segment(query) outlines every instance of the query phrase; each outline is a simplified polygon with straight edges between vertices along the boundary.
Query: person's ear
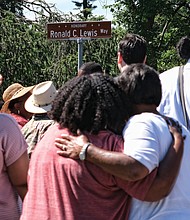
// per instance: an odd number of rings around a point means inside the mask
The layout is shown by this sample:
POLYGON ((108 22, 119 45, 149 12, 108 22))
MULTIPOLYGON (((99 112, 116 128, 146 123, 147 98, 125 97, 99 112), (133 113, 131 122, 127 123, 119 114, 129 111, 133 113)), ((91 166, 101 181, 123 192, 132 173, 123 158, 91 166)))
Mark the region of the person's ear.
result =
POLYGON ((13 107, 12 109, 11 107, 11 112, 17 114, 19 114, 20 110, 20 103, 15 103, 13 107))
POLYGON ((144 59, 143 64, 146 64, 147 58, 147 54, 144 59))
POLYGON ((20 109, 20 103, 15 103, 14 106, 15 109, 18 110, 20 109))
POLYGON ((121 65, 123 60, 121 53, 122 52, 118 52, 118 65, 121 65))
POLYGON ((118 52, 118 62, 117 60, 118 64, 118 67, 120 72, 122 72, 122 70, 124 62, 122 57, 121 52, 118 52))

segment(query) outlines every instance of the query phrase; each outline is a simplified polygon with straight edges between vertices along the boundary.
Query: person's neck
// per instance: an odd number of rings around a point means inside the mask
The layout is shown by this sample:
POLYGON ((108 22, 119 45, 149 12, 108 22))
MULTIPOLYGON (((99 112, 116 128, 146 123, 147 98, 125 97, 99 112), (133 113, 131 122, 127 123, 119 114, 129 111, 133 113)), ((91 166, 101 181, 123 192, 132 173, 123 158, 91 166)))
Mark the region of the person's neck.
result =
MULTIPOLYGON (((128 68, 130 65, 130 64, 125 63, 125 62, 122 58, 122 60, 119 64, 118 62, 118 67, 120 71, 120 73, 122 73, 124 69, 128 68)), ((145 60, 141 63, 146 64, 147 55, 146 57, 145 55, 144 59, 145 60)))
POLYGON ((129 65, 125 63, 123 63, 123 64, 119 66, 119 69, 122 74, 123 70, 129 67, 129 65))
POLYGON ((159 113, 156 108, 157 108, 157 106, 153 104, 134 104, 133 107, 133 113, 132 115, 140 114, 146 112, 157 114, 159 115, 159 113))

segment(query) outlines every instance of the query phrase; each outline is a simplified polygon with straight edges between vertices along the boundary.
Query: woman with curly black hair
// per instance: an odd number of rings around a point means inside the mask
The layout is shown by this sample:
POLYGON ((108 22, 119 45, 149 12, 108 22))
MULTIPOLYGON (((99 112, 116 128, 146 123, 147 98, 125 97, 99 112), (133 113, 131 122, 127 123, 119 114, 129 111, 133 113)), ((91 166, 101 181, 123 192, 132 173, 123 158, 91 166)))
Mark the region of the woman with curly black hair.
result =
MULTIPOLYGON (((23 206, 22 220, 27 219, 35 220, 42 219, 55 219, 59 220, 66 219, 70 220, 75 219, 91 220, 120 219, 127 219, 131 196, 130 198, 129 194, 135 196, 140 199, 143 199, 145 194, 149 189, 149 185, 153 180, 155 173, 153 172, 144 182, 138 183, 125 182, 122 180, 107 173, 91 163, 80 161, 85 159, 85 151, 90 143, 84 146, 83 154, 79 155, 81 160, 76 161, 69 159, 60 157, 55 146, 55 138, 60 137, 63 133, 68 134, 72 133, 76 135, 78 128, 87 135, 90 141, 106 150, 123 152, 123 141, 122 137, 115 134, 112 131, 120 133, 123 127, 124 122, 127 117, 128 104, 128 100, 124 92, 118 86, 111 76, 103 76, 101 72, 100 74, 93 74, 86 76, 76 77, 67 82, 59 91, 52 105, 51 117, 58 123, 50 127, 43 138, 36 147, 30 162, 30 177, 28 194, 23 206)), ((130 158, 123 154, 127 158, 130 163, 130 158)))
POLYGON ((59 91, 57 96, 54 101, 50 115, 55 121, 57 121, 62 128, 66 127, 74 134, 76 134, 78 129, 94 134, 96 134, 102 130, 111 130, 120 134, 122 130, 125 120, 128 115, 128 111, 129 107, 127 98, 124 92, 118 88, 112 77, 103 76, 100 72, 99 74, 93 74, 72 79, 65 84, 59 91))

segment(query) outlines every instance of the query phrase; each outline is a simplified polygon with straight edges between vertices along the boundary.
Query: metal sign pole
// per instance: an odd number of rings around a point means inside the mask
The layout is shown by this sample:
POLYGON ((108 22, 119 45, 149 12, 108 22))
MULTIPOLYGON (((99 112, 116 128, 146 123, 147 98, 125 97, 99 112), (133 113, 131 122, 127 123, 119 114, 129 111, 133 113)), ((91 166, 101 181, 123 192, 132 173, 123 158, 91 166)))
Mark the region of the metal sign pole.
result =
POLYGON ((77 39, 78 47, 78 71, 81 66, 83 62, 82 60, 83 58, 83 41, 81 38, 77 39))

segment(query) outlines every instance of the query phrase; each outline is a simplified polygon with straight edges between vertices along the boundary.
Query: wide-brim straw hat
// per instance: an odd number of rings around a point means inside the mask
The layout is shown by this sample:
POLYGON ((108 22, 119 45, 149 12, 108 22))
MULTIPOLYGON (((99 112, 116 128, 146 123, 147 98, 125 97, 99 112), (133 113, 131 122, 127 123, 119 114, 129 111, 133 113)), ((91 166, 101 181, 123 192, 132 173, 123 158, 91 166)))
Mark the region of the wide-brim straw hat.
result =
POLYGON ((13 100, 14 100, 23 96, 29 92, 35 87, 33 86, 25 87, 18 83, 14 83, 8 87, 4 92, 3 95, 3 99, 4 103, 1 109, 1 112, 8 113, 10 113, 9 107, 9 103, 13 100))
POLYGON ((45 81, 35 86, 35 88, 34 88, 31 96, 26 100, 25 105, 25 109, 29 112, 36 114, 46 113, 50 111, 51 110, 52 102, 57 94, 57 91, 52 81, 45 81))

